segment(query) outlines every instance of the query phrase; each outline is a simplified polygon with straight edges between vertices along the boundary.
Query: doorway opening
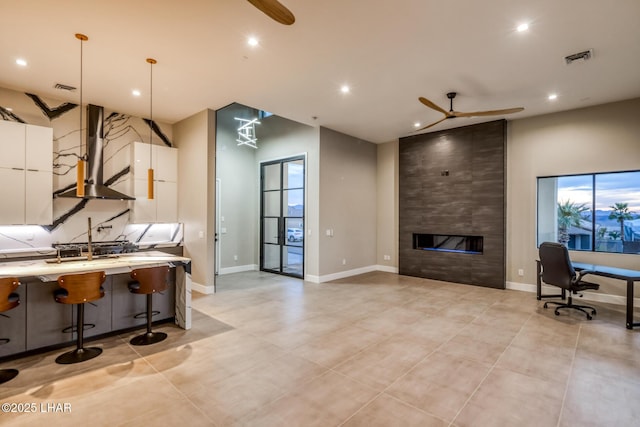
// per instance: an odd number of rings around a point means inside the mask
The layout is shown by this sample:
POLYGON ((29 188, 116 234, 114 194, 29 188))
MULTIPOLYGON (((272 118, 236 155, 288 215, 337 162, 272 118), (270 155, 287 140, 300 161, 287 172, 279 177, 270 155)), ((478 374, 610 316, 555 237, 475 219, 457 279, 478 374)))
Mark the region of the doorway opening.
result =
POLYGON ((260 163, 260 270, 300 278, 304 278, 305 194, 305 156, 299 156, 260 163))

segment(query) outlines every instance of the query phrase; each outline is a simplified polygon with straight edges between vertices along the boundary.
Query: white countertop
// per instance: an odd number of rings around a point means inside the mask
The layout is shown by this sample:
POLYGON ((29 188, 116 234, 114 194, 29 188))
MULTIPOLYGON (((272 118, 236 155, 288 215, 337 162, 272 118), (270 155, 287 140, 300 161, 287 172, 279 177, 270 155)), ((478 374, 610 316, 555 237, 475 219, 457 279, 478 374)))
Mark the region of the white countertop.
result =
POLYGON ((135 267, 162 265, 173 262, 189 263, 191 259, 156 251, 141 252, 121 254, 116 257, 98 258, 91 260, 64 261, 60 263, 47 263, 44 259, 34 260, 0 262, 0 277, 23 277, 36 276, 45 281, 51 281, 56 280, 58 276, 71 273, 79 273, 104 270, 109 274, 128 273, 135 267))

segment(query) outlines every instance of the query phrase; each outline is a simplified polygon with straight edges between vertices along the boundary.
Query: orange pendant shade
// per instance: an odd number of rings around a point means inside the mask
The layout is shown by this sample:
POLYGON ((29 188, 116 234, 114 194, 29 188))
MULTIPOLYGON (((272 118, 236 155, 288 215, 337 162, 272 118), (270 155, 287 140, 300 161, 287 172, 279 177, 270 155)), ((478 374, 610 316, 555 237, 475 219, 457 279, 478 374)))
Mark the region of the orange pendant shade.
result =
POLYGON ((148 169, 148 199, 150 200, 154 199, 154 171, 152 168, 148 169))
POLYGON ((85 163, 83 159, 79 159, 77 163, 77 170, 76 197, 85 197, 85 188, 84 184, 85 176, 85 163))

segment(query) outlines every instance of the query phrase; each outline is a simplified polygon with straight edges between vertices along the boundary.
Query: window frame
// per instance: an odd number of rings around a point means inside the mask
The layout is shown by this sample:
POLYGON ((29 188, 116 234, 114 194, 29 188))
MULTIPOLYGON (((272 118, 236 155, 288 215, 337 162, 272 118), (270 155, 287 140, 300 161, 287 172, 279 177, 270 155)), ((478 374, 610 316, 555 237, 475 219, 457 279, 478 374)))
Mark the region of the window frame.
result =
MULTIPOLYGON (((577 173, 558 175, 536 176, 536 246, 539 247, 542 242, 540 236, 540 219, 541 215, 540 208, 540 181, 546 179, 554 178, 583 177, 591 177, 591 199, 589 208, 591 220, 591 249, 569 248, 571 250, 586 252, 590 252, 614 254, 618 254, 622 253, 597 249, 596 241, 597 237, 596 226, 596 207, 597 193, 596 184, 598 176, 607 175, 611 175, 629 173, 636 173, 640 174, 640 169, 613 171, 603 172, 577 173)), ((640 212, 633 212, 638 217, 634 219, 640 219, 640 212)), ((628 255, 640 255, 640 253, 624 253, 628 255)), ((556 199, 556 208, 560 201, 556 199)), ((640 192, 640 181, 638 188, 640 192)), ((557 215, 555 221, 557 225, 557 215)))

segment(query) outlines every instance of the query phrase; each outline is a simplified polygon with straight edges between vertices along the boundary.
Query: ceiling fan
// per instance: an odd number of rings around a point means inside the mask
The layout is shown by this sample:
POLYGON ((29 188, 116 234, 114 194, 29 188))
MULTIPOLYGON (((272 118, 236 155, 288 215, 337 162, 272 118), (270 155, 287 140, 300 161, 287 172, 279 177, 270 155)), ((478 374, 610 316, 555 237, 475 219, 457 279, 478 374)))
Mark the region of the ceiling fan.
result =
POLYGON ((254 6, 271 18, 280 23, 286 25, 292 25, 295 21, 295 17, 292 12, 283 5, 277 0, 247 0, 254 6))
POLYGON ((506 109, 471 112, 460 112, 453 110, 453 100, 457 95, 456 91, 447 93, 447 97, 450 101, 450 109, 448 112, 431 101, 423 97, 419 97, 419 101, 426 106, 444 114, 445 117, 431 124, 416 130, 420 131, 434 126, 447 119, 451 119, 459 117, 467 117, 486 116, 510 114, 520 112, 524 110, 522 107, 506 109))

